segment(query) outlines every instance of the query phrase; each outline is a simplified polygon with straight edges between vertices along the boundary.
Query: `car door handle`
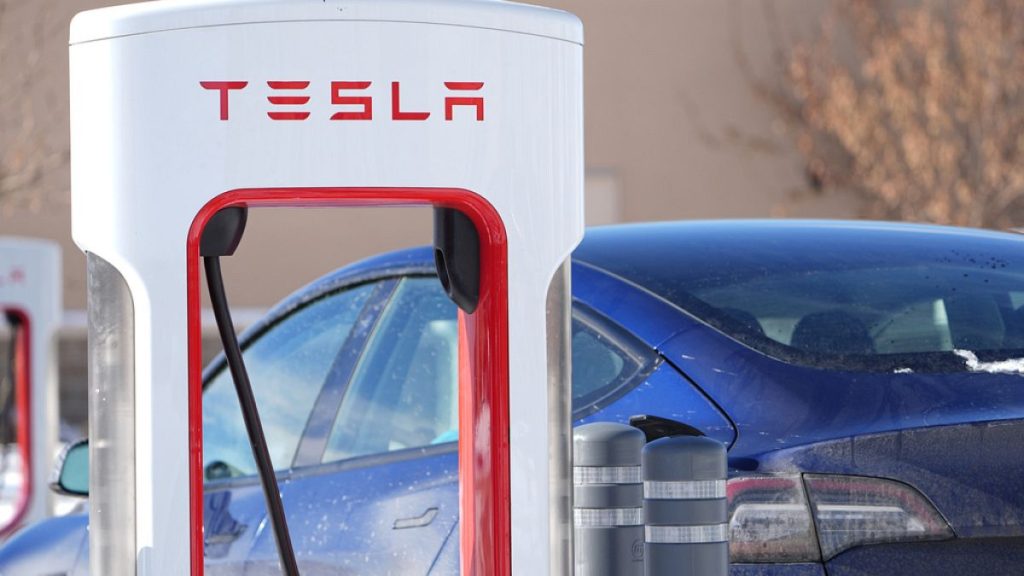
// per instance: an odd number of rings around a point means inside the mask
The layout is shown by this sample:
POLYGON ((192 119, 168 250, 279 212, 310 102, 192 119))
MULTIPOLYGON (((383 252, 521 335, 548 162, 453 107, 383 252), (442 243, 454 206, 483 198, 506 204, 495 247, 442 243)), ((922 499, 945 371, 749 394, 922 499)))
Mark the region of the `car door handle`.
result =
POLYGON ((396 519, 393 526, 393 529, 397 530, 424 527, 432 523, 438 512, 438 508, 434 507, 430 507, 421 515, 417 517, 404 518, 396 519))

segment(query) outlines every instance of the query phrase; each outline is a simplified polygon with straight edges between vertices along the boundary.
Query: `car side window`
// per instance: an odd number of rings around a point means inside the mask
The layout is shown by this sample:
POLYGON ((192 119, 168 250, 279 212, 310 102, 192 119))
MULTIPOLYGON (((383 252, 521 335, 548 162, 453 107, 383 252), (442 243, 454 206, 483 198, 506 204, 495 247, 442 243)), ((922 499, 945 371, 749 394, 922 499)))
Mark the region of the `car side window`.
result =
POLYGON ((583 305, 575 304, 573 309, 572 328, 572 401, 574 414, 578 417, 582 414, 593 412, 617 398, 627 389, 630 384, 637 381, 655 359, 654 353, 641 342, 583 305))
MULTIPOLYGON (((324 463, 356 457, 439 444, 458 440, 458 373, 457 309, 446 296, 435 277, 403 279, 380 319, 359 362, 343 399, 323 456, 324 463)), ((594 408, 603 401, 609 401, 647 365, 649 358, 631 336, 604 329, 603 321, 592 311, 575 309, 572 322, 573 400, 575 409, 594 408)))
POLYGON ((324 462, 435 444, 455 439, 458 409, 457 384, 458 355, 456 306, 445 295, 438 280, 433 277, 412 277, 402 280, 381 317, 354 372, 342 402, 324 454, 324 462))
MULTIPOLYGON (((365 284, 354 288, 334 293, 307 304, 289 314, 246 345, 243 354, 252 384, 273 464, 278 470, 290 467, 308 418, 333 361, 350 333, 373 288, 374 284, 365 284)), ((203 399, 204 471, 207 480, 253 475, 256 469, 230 372, 224 367, 206 386, 203 399)))

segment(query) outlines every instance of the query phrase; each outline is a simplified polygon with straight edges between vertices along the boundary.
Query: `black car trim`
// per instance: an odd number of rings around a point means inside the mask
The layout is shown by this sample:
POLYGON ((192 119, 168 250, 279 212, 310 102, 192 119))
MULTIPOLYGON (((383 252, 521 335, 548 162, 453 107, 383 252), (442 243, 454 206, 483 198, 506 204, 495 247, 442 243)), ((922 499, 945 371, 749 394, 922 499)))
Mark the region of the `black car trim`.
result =
MULTIPOLYGON (((352 457, 335 461, 305 466, 293 469, 290 478, 295 479, 388 464, 398 462, 413 460, 419 458, 454 453, 458 451, 458 441, 439 444, 409 448, 374 454, 352 457)), ((453 478, 457 482, 457 473, 453 478)))
MULTIPOLYGON (((448 442, 441 444, 397 450, 390 452, 359 456, 331 462, 308 465, 275 471, 280 483, 303 478, 376 466, 457 452, 458 442, 448 442)), ((259 480, 256 475, 242 476, 205 481, 204 493, 211 493, 247 487, 258 487, 259 480)))
MULTIPOLYGON (((356 320, 354 327, 337 353, 328 371, 311 411, 292 461, 292 468, 319 463, 322 458, 341 403, 346 393, 353 374, 371 334, 375 330, 383 309, 390 300, 401 280, 396 277, 379 281, 365 303, 356 320)), ((339 290, 324 296, 328 297, 339 292, 339 290)))
POLYGON ((573 398, 573 420, 581 419, 599 411, 618 400, 645 380, 661 364, 659 355, 627 330, 579 300, 572 301, 572 318, 580 323, 589 331, 596 334, 609 341, 633 363, 633 370, 624 372, 612 382, 591 393, 578 398, 573 398))

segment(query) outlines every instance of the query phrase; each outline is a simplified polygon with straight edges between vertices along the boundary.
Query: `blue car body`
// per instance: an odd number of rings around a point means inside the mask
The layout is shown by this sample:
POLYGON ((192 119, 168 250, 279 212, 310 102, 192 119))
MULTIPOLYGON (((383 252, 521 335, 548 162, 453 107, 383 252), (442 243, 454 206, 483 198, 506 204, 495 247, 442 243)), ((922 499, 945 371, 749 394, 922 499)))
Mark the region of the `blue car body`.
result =
MULTIPOLYGON (((708 222, 614 227, 590 231, 572 261, 574 306, 641 348, 638 376, 614 392, 576 409, 575 421, 625 421, 634 414, 652 414, 685 422, 728 445, 731 475, 818 474, 891 479, 918 491, 948 525, 950 535, 937 541, 873 543, 811 561, 733 564, 732 575, 813 576, 1024 574, 1024 375, 967 369, 949 353, 878 358, 843 356, 833 366, 802 359, 800 351, 776 352, 772 341, 758 347, 688 306, 689 291, 676 289, 717 277, 756 277, 817 262, 820 269, 883 270, 910 262, 925 271, 952 260, 977 263, 979 269, 1024 272, 1024 238, 1009 234, 925 226, 830 222, 708 222)), ((325 464, 297 460, 280 474, 281 489, 303 574, 457 573, 457 458, 454 442, 325 464), (414 529, 398 529, 398 520, 413 520, 414 529)), ((252 477, 207 483, 204 514, 208 574, 278 574, 276 551, 266 520, 260 487, 252 477)), ((50 520, 26 529, 0 550, 0 574, 88 574, 84 515, 50 520), (66 557, 56 559, 48 549, 59 546, 66 557)), ((341 269, 301 289, 274 309, 242 339, 257 337, 290 312, 338 288, 387 277, 432 274, 432 251, 421 247, 383 255, 341 269)), ((1006 340, 1011 331, 1012 306, 1006 310, 1006 340)), ((222 368, 221 360, 208 367, 208 377, 222 368)))

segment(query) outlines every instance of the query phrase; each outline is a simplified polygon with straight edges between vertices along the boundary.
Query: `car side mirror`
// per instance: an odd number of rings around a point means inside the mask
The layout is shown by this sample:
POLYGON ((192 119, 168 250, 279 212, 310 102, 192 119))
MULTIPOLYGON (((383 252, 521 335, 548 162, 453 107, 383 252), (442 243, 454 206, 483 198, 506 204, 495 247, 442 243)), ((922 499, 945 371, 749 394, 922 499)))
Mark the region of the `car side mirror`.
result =
POLYGON ((81 497, 87 497, 89 492, 89 444, 87 439, 67 445, 56 460, 49 488, 58 494, 81 497))

